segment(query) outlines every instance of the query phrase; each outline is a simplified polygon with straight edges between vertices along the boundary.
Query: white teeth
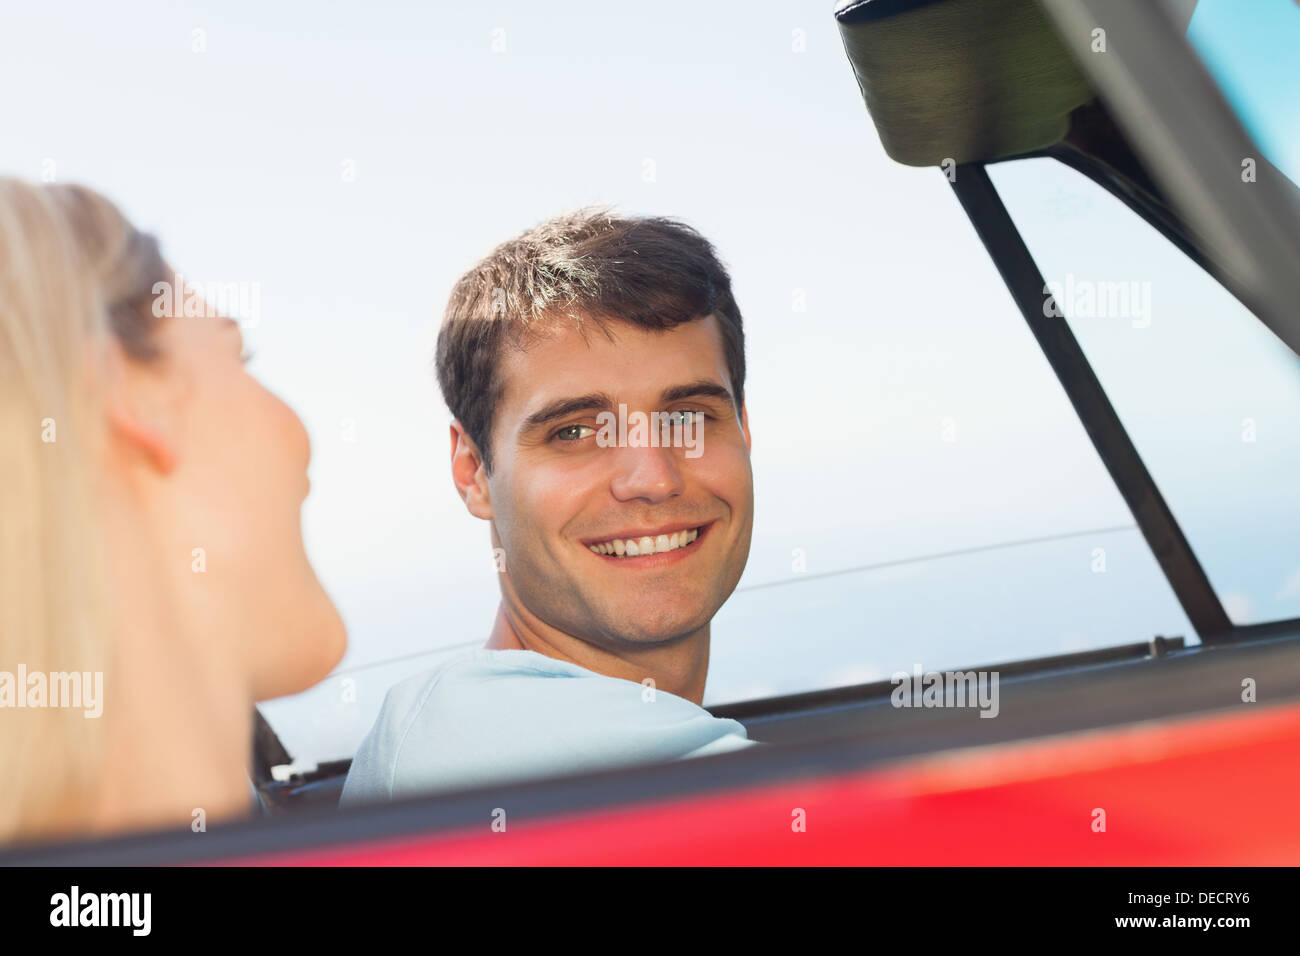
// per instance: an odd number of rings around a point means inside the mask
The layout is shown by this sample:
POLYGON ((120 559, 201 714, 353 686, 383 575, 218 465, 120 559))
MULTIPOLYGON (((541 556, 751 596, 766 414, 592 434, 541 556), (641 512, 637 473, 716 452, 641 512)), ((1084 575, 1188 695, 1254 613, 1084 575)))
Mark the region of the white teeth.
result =
POLYGON ((632 556, 640 556, 666 552, 687 546, 698 538, 699 529, 691 529, 666 534, 661 534, 653 537, 645 536, 634 539, 615 539, 610 541, 589 545, 590 550, 601 555, 632 556))

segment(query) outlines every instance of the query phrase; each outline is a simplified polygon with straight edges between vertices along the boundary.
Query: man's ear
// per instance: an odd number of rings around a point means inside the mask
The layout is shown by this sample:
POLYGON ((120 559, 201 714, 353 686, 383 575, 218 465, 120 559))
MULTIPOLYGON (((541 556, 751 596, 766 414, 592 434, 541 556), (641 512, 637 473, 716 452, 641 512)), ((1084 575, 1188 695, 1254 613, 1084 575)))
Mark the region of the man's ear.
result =
POLYGON ((747 447, 752 453, 752 443, 747 415, 747 407, 742 403, 741 410, 741 427, 746 443, 747 447))
POLYGON ((151 371, 141 368, 126 357, 119 346, 114 344, 107 350, 100 365, 103 382, 104 408, 111 439, 124 458, 142 460, 162 474, 169 474, 176 467, 177 447, 173 417, 167 404, 166 390, 151 371))
POLYGON ((457 490, 472 515, 489 521, 493 516, 486 473, 479 450, 459 420, 454 420, 450 426, 452 478, 457 490))

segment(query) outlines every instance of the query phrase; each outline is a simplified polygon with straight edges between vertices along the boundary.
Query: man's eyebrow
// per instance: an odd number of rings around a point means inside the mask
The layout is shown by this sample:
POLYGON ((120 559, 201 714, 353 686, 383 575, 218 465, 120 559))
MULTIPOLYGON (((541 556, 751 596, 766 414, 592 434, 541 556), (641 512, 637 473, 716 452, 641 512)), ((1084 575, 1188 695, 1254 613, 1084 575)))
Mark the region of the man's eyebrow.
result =
MULTIPOLYGON (((520 427, 521 432, 531 431, 559 419, 582 412, 597 410, 611 410, 617 407, 613 396, 603 392, 594 392, 587 395, 563 398, 548 403, 526 417, 520 427)), ((687 398, 706 397, 715 397, 734 405, 734 399, 729 389, 711 380, 705 379, 668 388, 661 395, 661 404, 667 404, 687 398)))
POLYGON ((598 392, 581 396, 558 399, 549 403, 526 417, 521 426, 521 431, 528 431, 538 428, 558 419, 581 412, 590 411, 594 409, 612 409, 615 403, 607 393, 598 392))
POLYGON ((706 379, 702 379, 688 384, 677 386, 667 389, 662 393, 661 402, 666 404, 688 398, 711 397, 722 399, 734 405, 734 397, 729 389, 714 381, 706 379))

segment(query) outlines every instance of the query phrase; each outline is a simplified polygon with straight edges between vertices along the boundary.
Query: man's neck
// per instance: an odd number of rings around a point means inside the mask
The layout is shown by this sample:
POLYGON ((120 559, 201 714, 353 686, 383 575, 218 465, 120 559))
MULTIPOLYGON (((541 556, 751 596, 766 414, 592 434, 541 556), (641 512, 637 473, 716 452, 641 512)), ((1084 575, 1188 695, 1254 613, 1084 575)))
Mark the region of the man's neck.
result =
POLYGON ((708 667, 710 630, 708 624, 684 640, 665 646, 641 648, 612 649, 596 645, 540 624, 532 625, 509 610, 503 600, 498 610, 491 634, 485 645, 487 649, 523 649, 568 662, 603 675, 642 683, 653 681, 654 688, 702 705, 708 667))

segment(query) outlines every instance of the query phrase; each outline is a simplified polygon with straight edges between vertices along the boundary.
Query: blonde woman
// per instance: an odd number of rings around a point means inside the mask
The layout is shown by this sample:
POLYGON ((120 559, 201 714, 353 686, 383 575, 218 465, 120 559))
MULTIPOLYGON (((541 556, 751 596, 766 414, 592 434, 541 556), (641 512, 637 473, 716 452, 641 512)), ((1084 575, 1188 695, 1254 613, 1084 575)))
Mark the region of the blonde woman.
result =
POLYGON ((174 277, 151 237, 136 231, 108 201, 86 188, 0 179, 0 769, 0 842, 191 822, 201 811, 209 823, 248 813, 252 702, 303 690, 327 675, 346 647, 343 623, 304 555, 299 510, 308 489, 309 439, 296 415, 245 371, 240 327, 225 317, 184 317, 153 307, 174 277))

